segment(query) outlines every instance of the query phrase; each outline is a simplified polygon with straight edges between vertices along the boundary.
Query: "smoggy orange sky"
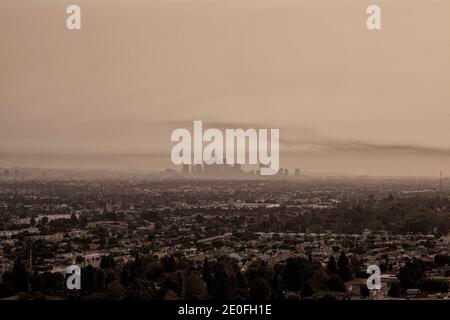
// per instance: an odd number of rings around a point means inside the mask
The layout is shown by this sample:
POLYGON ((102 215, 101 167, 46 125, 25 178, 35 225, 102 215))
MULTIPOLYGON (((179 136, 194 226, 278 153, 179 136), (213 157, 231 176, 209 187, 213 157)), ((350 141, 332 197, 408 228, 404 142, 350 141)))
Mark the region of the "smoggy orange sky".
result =
POLYGON ((171 131, 180 127, 191 128, 194 120, 201 120, 213 127, 255 127, 280 128, 281 144, 281 166, 315 172, 381 175, 438 175, 440 169, 450 173, 450 2, 446 0, 341 0, 113 0, 109 1, 89 0, 1 0, 0 5, 0 153, 0 166, 78 167, 83 168, 149 169, 170 167, 171 131), (82 9, 82 31, 70 31, 65 28, 66 7, 77 3, 82 9), (366 27, 366 7, 376 3, 382 8, 382 31, 369 31, 366 27))

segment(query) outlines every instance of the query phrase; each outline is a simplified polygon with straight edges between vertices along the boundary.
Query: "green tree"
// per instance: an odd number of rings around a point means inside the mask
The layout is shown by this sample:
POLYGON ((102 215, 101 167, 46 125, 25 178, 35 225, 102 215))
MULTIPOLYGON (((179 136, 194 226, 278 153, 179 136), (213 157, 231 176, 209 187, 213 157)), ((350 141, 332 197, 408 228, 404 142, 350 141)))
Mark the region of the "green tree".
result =
POLYGON ((104 270, 107 269, 114 269, 116 265, 114 258, 110 255, 106 255, 108 256, 103 256, 101 257, 100 268, 104 270))
POLYGON ((301 296, 303 298, 309 297, 313 295, 314 291, 310 284, 309 280, 308 282, 305 283, 302 289, 301 296))
POLYGON ((31 290, 34 292, 42 292, 45 288, 45 281, 38 272, 34 272, 32 277, 31 280, 31 290))
POLYGON ((45 283, 45 291, 51 294, 52 294, 63 289, 64 281, 64 276, 60 273, 43 272, 42 277, 44 279, 45 283))
POLYGON ((98 269, 96 275, 96 291, 100 292, 104 292, 106 288, 106 275, 103 269, 98 269))
POLYGON ((346 256, 344 251, 342 251, 337 263, 338 269, 338 274, 342 280, 343 282, 349 281, 353 279, 352 270, 349 260, 346 256))
POLYGON ((70 218, 71 222, 73 225, 77 225, 79 224, 78 219, 75 213, 72 213, 70 218))
POLYGON ((11 296, 15 294, 17 292, 16 291, 12 282, 12 277, 11 273, 7 271, 2 276, 2 282, 0 282, 0 298, 3 298, 11 296))
POLYGON ((424 267, 421 262, 417 261, 408 261, 404 267, 400 268, 399 272, 396 277, 400 280, 401 285, 404 289, 415 288, 417 281, 425 277, 424 267))
POLYGON ((445 281, 432 279, 424 278, 423 279, 419 279, 417 282, 417 288, 421 290, 423 292, 435 293, 439 292, 441 293, 445 293, 449 291, 449 286, 447 282, 445 281))
POLYGON ((306 282, 313 277, 314 271, 311 265, 310 261, 303 258, 288 258, 286 261, 286 265, 284 275, 285 284, 287 289, 291 291, 297 291, 301 290, 306 282))
POLYGON ((183 283, 183 287, 184 297, 189 300, 199 300, 206 299, 207 295, 207 291, 205 282, 202 280, 201 276, 195 273, 189 273, 184 279, 183 283))
POLYGON ((318 269, 316 271, 315 269, 313 277, 310 279, 309 283, 311 287, 312 288, 319 291, 327 291, 328 289, 328 283, 329 277, 322 267, 318 269))
POLYGON ((42 217, 40 220, 40 224, 43 225, 47 225, 49 221, 49 218, 46 216, 42 217))
POLYGON ((105 292, 105 299, 110 300, 122 300, 125 294, 125 290, 121 284, 119 280, 115 280, 107 286, 107 288, 105 292))
POLYGON ((82 292, 89 295, 93 294, 96 290, 97 286, 96 281, 96 277, 97 273, 95 268, 90 265, 86 266, 88 267, 83 268, 81 272, 82 275, 81 280, 81 288, 82 292))
POLYGON ((271 288, 271 300, 282 300, 284 299, 283 286, 283 279, 281 275, 277 273, 276 273, 273 278, 271 288))
POLYGON ((148 281, 141 278, 137 278, 136 280, 130 287, 126 288, 125 295, 124 299, 129 300, 155 300, 160 298, 154 284, 148 281))
POLYGON ((210 263, 209 267, 210 273, 209 279, 207 280, 207 284, 208 292, 212 299, 217 299, 226 300, 234 298, 235 290, 240 286, 244 286, 244 280, 236 261, 226 256, 221 256, 214 263, 210 263))
POLYGON ((27 272, 25 266, 22 262, 21 259, 17 259, 14 264, 12 272, 12 283, 16 289, 16 290, 20 292, 25 292, 29 290, 28 285, 27 272))
POLYGON ((208 279, 210 275, 209 272, 209 267, 208 260, 209 259, 205 258, 203 263, 202 272, 202 277, 204 281, 208 281, 206 280, 208 279))
POLYGON ((327 272, 329 275, 334 274, 338 274, 338 270, 335 258, 333 257, 335 256, 330 256, 329 260, 328 260, 326 268, 327 272))
POLYGON ((400 297, 400 289, 401 287, 400 282, 392 282, 390 285, 388 292, 388 296, 391 297, 400 297))
POLYGON ((370 297, 370 291, 367 286, 368 285, 362 284, 360 286, 360 293, 361 297, 370 297))
POLYGON ((251 301, 252 300, 266 300, 270 297, 271 293, 271 289, 269 285, 267 284, 266 280, 260 277, 258 277, 251 283, 249 293, 251 301))
POLYGON ((328 287, 330 291, 341 292, 346 292, 346 288, 345 285, 339 276, 335 274, 331 274, 329 277, 328 282, 328 287))

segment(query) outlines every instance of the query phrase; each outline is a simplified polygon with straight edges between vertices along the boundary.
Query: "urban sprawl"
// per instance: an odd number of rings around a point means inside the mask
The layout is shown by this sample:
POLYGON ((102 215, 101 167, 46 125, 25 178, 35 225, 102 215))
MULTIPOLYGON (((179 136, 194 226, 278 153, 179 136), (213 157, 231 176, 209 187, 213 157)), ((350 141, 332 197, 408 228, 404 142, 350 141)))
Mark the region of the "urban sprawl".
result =
POLYGON ((193 166, 153 174, 8 168, 0 168, 0 299, 240 299, 274 300, 325 299, 448 299, 450 279, 450 182, 442 177, 428 178, 319 177, 300 174, 298 168, 291 176, 288 169, 280 169, 280 174, 267 178, 243 171, 240 167, 224 169, 193 166), (81 290, 69 290, 66 286, 66 268, 77 264, 81 269, 81 290), (381 271, 381 290, 367 289, 368 265, 378 265, 381 271))

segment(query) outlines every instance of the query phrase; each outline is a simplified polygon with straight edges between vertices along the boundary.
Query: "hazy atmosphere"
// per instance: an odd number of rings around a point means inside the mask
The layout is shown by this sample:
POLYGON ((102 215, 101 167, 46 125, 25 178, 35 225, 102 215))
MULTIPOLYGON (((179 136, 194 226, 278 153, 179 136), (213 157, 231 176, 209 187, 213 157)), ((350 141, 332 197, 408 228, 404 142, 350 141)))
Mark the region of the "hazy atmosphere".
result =
POLYGON ((26 166, 68 168, 159 169, 170 167, 171 131, 180 127, 191 129, 194 120, 202 120, 208 126, 222 128, 281 128, 280 166, 311 172, 381 175, 438 175, 440 170, 450 172, 450 2, 445 0, 421 1, 375 1, 382 9, 382 31, 370 32, 366 27, 366 7, 374 1, 288 0, 239 0, 221 1, 191 0, 75 1, 82 8, 82 30, 69 32, 65 27, 66 8, 72 1, 39 0, 2 0, 0 6, 0 166, 26 166))

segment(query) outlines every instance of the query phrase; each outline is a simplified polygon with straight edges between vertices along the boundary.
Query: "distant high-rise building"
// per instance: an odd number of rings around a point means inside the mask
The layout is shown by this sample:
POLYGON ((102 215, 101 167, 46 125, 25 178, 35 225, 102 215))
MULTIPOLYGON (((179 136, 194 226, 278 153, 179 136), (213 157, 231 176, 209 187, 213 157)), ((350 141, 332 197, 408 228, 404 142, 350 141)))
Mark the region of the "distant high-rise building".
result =
POLYGON ((440 178, 439 187, 439 191, 442 192, 443 190, 443 173, 441 169, 440 174, 440 178))
POLYGON ((300 176, 300 170, 301 169, 297 168, 295 170, 295 176, 298 177, 300 176))
POLYGON ((284 176, 289 176, 289 169, 284 169, 284 176))
POLYGON ((188 175, 189 173, 189 165, 187 164, 183 164, 182 169, 182 174, 188 175))

